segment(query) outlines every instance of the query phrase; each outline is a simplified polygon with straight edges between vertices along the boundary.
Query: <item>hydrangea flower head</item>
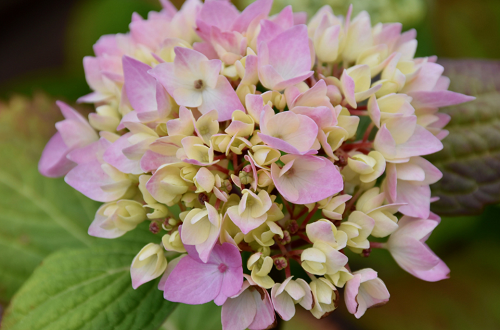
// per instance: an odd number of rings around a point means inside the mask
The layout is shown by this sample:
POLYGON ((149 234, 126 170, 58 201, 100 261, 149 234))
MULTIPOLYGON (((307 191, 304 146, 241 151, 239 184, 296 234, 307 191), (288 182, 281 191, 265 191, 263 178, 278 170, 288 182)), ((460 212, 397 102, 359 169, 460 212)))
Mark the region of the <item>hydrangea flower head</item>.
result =
POLYGON ((223 330, 264 329, 272 327, 278 317, 290 321, 298 303, 319 319, 334 311, 343 295, 348 311, 359 318, 371 307, 386 303, 391 295, 374 269, 351 270, 350 258, 369 255, 372 248, 386 249, 404 270, 425 281, 437 281, 449 277, 449 268, 424 243, 440 220, 430 211, 431 195, 430 185, 442 178, 439 169, 421 157, 442 150, 446 119, 438 108, 470 101, 474 98, 446 90, 449 83, 435 57, 415 58, 416 31, 403 32, 399 23, 373 25, 366 11, 352 17, 352 6, 344 17, 336 15, 327 5, 309 19, 287 7, 275 16, 269 16, 273 0, 258 0, 241 12, 227 1, 187 0, 178 12, 167 0, 163 0, 164 9, 144 19, 134 14, 129 33, 103 36, 94 46, 95 56, 84 58, 84 69, 92 92, 78 100, 96 105, 88 121, 65 103, 58 103, 66 120, 56 124, 58 132, 47 144, 39 164, 40 173, 50 177, 64 176, 67 183, 89 198, 103 203, 89 229, 89 235, 110 239, 120 237, 145 222, 159 239, 146 245, 130 263, 133 288, 161 277, 159 287, 167 300, 189 304, 201 304, 213 301, 222 307, 223 330), (307 277, 292 274, 291 263, 301 265, 307 277))

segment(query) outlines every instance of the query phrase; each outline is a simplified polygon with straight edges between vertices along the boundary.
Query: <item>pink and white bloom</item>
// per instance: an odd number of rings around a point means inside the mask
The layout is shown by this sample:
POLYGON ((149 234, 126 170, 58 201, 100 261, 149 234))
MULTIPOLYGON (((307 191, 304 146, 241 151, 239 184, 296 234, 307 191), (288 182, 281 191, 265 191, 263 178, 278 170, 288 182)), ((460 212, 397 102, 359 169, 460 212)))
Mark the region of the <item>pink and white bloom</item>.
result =
POLYGON ((197 108, 203 114, 216 109, 219 115, 219 121, 229 120, 233 111, 240 109, 244 109, 236 93, 226 78, 220 75, 221 67, 221 60, 210 60, 204 55, 194 50, 180 47, 176 47, 175 50, 176 57, 173 63, 161 63, 151 70, 150 74, 160 82, 179 105, 188 107, 197 108))
POLYGON ((223 304, 228 298, 237 294, 242 286, 243 282, 243 273, 241 256, 237 248, 233 244, 225 243, 221 245, 215 245, 206 264, 200 258, 194 247, 185 245, 188 255, 181 259, 175 268, 169 275, 165 283, 164 290, 164 298, 170 301, 190 304, 203 304, 213 300, 219 306, 223 304))
POLYGON ((260 287, 247 275, 243 275, 246 280, 237 294, 226 300, 222 307, 222 324, 223 330, 243 330, 248 329, 253 330, 268 329, 275 321, 275 314, 272 301, 270 299, 268 291, 260 287))
POLYGON ((416 119, 409 117, 394 118, 390 124, 384 124, 377 133, 374 143, 374 148, 381 153, 388 162, 398 163, 408 161, 410 157, 426 155, 440 151, 443 147, 442 143, 431 133, 419 125, 416 125, 416 119), (390 128, 394 129, 391 133, 390 128))
POLYGON ((216 209, 212 205, 205 203, 205 210, 195 208, 190 211, 183 220, 181 235, 182 243, 189 245, 194 245, 198 254, 200 259, 204 262, 208 261, 210 254, 218 239, 221 228, 221 218, 216 209))
POLYGON ((404 216, 399 222, 399 228, 390 237, 387 243, 387 247, 400 267, 414 276, 426 281, 433 282, 449 278, 450 269, 446 265, 425 243, 425 242, 440 221, 439 217, 431 213, 429 219, 421 219, 404 216))
POLYGON ((65 177, 65 182, 86 196, 94 200, 101 202, 108 202, 115 201, 121 198, 132 197, 126 195, 134 192, 133 184, 136 182, 136 178, 122 172, 110 165, 104 162, 103 155, 112 143, 106 139, 102 137, 100 140, 83 148, 75 150, 67 156, 78 164, 65 177))
POLYGON ((300 304, 304 309, 309 310, 313 307, 313 298, 311 290, 308 284, 302 279, 293 280, 292 277, 288 277, 282 284, 276 283, 271 290, 271 296, 274 308, 283 320, 288 321, 295 315, 295 304, 300 304))
POLYGON ((161 84, 156 81, 157 80, 147 73, 152 67, 128 56, 124 56, 123 60, 124 80, 125 78, 124 87, 128 100, 134 110, 123 117, 122 122, 118 129, 124 129, 124 122, 130 121, 146 123, 154 121, 162 118, 166 118, 170 113, 171 109, 170 98, 161 84))
POLYGON ((87 120, 72 108, 63 102, 59 101, 57 103, 65 119, 55 124, 58 131, 50 140, 47 144, 43 152, 40 160, 38 166, 40 173, 48 177, 60 177, 66 175, 77 164, 66 157, 73 150, 84 147, 98 140, 98 136, 94 130, 89 124, 87 120))
POLYGON ((242 197, 239 204, 228 208, 227 213, 235 225, 245 234, 258 227, 266 221, 267 217, 267 213, 270 209, 272 205, 272 202, 267 191, 261 190, 258 195, 247 189, 242 190, 242 197))
POLYGON ((318 132, 318 127, 312 119, 306 116, 292 112, 283 112, 276 114, 268 107, 261 115, 260 122, 261 133, 258 133, 259 138, 271 147, 293 154, 304 154, 317 153, 312 148, 315 143, 318 132))
POLYGON ((280 194, 289 201, 296 204, 303 204, 314 203, 337 193, 343 189, 343 183, 341 175, 334 165, 328 160, 322 157, 307 155, 300 156, 298 155, 285 155, 279 159, 285 164, 283 168, 279 168, 274 162, 271 167, 271 173, 273 181, 280 194))
POLYGON ((388 164, 386 172, 386 178, 384 188, 386 190, 388 200, 393 203, 404 203, 405 205, 401 206, 399 210, 403 214, 414 217, 425 218, 429 216, 430 209, 431 191, 429 185, 434 183, 442 178, 442 174, 438 168, 422 157, 412 157, 407 163, 388 164))
POLYGON ((353 277, 345 285, 344 297, 347 308, 349 312, 359 319, 365 313, 368 308, 379 306, 388 302, 390 295, 383 281, 377 277, 377 273, 372 269, 368 268, 353 272, 353 277))

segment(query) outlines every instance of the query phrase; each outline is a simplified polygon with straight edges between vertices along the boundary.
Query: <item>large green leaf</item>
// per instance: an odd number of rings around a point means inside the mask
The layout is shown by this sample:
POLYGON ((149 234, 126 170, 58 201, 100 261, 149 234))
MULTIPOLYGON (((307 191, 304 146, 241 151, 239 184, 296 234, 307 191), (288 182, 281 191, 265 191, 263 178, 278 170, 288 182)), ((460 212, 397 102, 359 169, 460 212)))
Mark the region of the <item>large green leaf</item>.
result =
POLYGON ((170 316, 166 322, 162 325, 161 330, 190 330, 194 329, 213 330, 219 330, 222 328, 221 321, 221 308, 212 302, 201 305, 192 305, 180 304, 170 316))
POLYGON ((441 152, 428 157, 444 174, 443 179, 432 186, 433 194, 440 197, 439 201, 432 204, 432 210, 441 215, 459 215, 479 213, 486 204, 496 203, 500 201, 500 62, 496 61, 463 60, 459 61, 447 60, 441 62, 445 68, 444 74, 450 77, 451 81, 450 89, 459 92, 475 96, 475 101, 456 106, 445 108, 440 111, 450 115, 452 119, 446 128, 450 131, 449 136, 443 140, 444 148, 441 152))
POLYGON ((37 171, 37 163, 45 143, 54 131, 54 124, 60 117, 59 111, 49 99, 39 95, 33 101, 20 97, 13 98, 9 103, 0 105, 0 157, 3 161, 0 170, 0 301, 8 301, 19 287, 29 276, 37 265, 50 253, 61 248, 88 246, 95 240, 87 234, 87 227, 92 219, 98 204, 86 198, 65 184, 62 179, 50 179, 42 177, 37 171))
POLYGON ((131 260, 137 252, 136 247, 125 244, 115 243, 113 247, 97 247, 59 251, 49 256, 17 293, 6 312, 2 324, 4 330, 111 330, 146 330, 158 328, 176 305, 163 299, 162 292, 157 289, 157 281, 146 283, 136 290, 132 289, 129 269, 131 260))

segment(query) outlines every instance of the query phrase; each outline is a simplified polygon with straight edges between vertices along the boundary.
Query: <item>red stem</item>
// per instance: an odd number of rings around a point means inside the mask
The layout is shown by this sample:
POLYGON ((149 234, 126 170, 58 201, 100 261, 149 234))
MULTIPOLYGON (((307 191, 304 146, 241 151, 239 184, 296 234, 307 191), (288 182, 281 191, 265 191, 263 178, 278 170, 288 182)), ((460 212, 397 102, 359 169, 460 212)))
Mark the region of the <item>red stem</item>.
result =
POLYGON ((369 136, 372 131, 374 127, 375 126, 373 122, 371 122, 367 128, 367 129, 363 137, 363 138, 362 142, 364 143, 368 140, 369 136))
POLYGON ((283 203, 285 206, 291 217, 293 216, 293 212, 288 202, 289 201, 287 201, 283 198, 282 197, 283 203))
POLYGON ((385 248, 385 243, 377 242, 370 242, 370 248, 381 248, 381 249, 385 248))
POLYGON ((309 213, 301 225, 300 229, 298 230, 303 230, 312 217, 316 212, 318 209, 318 204, 316 204, 312 211, 309 213))
POLYGON ((341 147, 344 151, 348 151, 356 149, 365 148, 371 148, 373 144, 372 142, 358 142, 354 143, 345 144, 341 147))

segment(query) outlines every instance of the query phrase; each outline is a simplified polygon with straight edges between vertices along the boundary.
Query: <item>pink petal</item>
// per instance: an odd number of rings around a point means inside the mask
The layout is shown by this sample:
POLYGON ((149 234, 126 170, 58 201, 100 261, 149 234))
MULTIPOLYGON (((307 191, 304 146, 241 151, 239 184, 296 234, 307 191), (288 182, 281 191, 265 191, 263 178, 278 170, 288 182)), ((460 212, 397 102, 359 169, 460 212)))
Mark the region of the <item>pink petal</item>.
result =
POLYGON ((320 129, 327 127, 333 126, 336 120, 334 117, 332 112, 330 108, 324 106, 316 107, 312 107, 298 106, 290 110, 294 113, 304 115, 312 119, 320 129))
POLYGON ((414 91, 407 94, 413 98, 411 104, 415 109, 424 108, 437 108, 460 104, 463 103, 475 100, 475 97, 470 96, 450 91, 444 90, 439 91, 414 91))
POLYGON ((242 33, 246 32, 248 28, 253 21, 257 19, 263 19, 267 17, 271 9, 272 4, 274 0, 257 0, 245 8, 239 17, 234 22, 231 29, 232 31, 236 31, 242 33))
POLYGON ((240 101, 238 96, 226 77, 222 76, 218 77, 216 88, 212 89, 207 87, 202 93, 203 97, 203 103, 198 108, 202 114, 208 113, 212 110, 217 110, 218 114, 218 121, 225 121, 231 119, 232 113, 236 110, 244 110, 244 108, 240 101))
POLYGON ((144 173, 153 172, 157 170, 161 166, 166 164, 170 164, 182 161, 175 156, 168 156, 160 154, 150 150, 147 150, 142 158, 141 157, 140 166, 144 173))
POLYGON ((264 134, 258 133, 259 137, 267 144, 272 147, 288 153, 297 154, 305 154, 309 152, 315 141, 318 133, 318 127, 312 119, 306 116, 287 111, 288 112, 282 112, 269 118, 267 121, 263 115, 267 115, 261 113, 261 129, 264 134), (293 132, 289 133, 290 127, 296 128, 293 132))
POLYGON ((207 303, 215 299, 220 293, 223 281, 223 275, 218 269, 218 265, 201 263, 193 259, 188 255, 181 260, 167 279, 164 288, 164 298, 173 302, 179 302, 194 305, 207 303))
POLYGON ((361 282, 361 276, 360 274, 356 274, 355 276, 348 281, 347 282, 345 286, 344 294, 344 298, 346 306, 349 312, 349 313, 354 314, 357 312, 358 308, 357 296, 359 291, 359 289, 361 282))
POLYGON ((401 206, 399 209, 400 212, 406 215, 425 219, 429 216, 430 208, 430 199, 431 193, 429 185, 414 184, 406 181, 398 180, 397 187, 397 196, 396 203, 405 203, 408 205, 401 206))
POLYGON ((265 293, 259 292, 259 289, 258 289, 251 292, 254 297, 256 303, 257 311, 256 316, 253 322, 247 327, 251 330, 257 330, 266 329, 275 322, 275 314, 273 306, 267 290, 260 289, 265 293))
POLYGON ((406 83, 404 87, 401 92, 406 93, 420 91, 432 91, 442 74, 444 69, 441 65, 434 63, 428 62, 423 64, 417 76, 411 81, 406 83))
POLYGON ((157 110, 156 95, 156 81, 152 76, 147 73, 151 68, 150 66, 127 56, 123 56, 123 66, 125 81, 125 89, 129 101, 133 109, 140 113, 141 112, 145 112, 157 110))
POLYGON ((133 145, 127 140, 134 134, 130 133, 126 133, 126 134, 122 136, 109 147, 103 155, 104 161, 118 169, 120 171, 124 173, 139 174, 143 173, 140 164, 140 160, 134 160, 127 158, 123 152, 123 150, 133 145))
POLYGON ((76 166, 74 162, 66 158, 69 151, 70 151, 64 142, 60 133, 58 131, 49 141, 45 147, 42 154, 41 158, 38 164, 38 169, 41 174, 45 176, 54 178, 63 176, 67 174, 72 168, 76 166))
POLYGON ((414 133, 409 139, 408 141, 403 144, 397 145, 397 158, 406 158, 415 156, 419 156, 431 154, 436 152, 442 150, 443 145, 440 140, 431 133, 424 128, 418 125, 416 125, 414 133))
POLYGON ((280 176, 280 170, 278 166, 274 164, 271 168, 271 173, 274 184, 280 193, 289 201, 296 204, 304 204, 313 203, 333 195, 337 193, 343 189, 343 180, 338 170, 330 161, 325 158, 307 155, 299 156, 286 155, 281 158, 285 163, 287 159, 295 159, 294 163, 292 167, 293 171, 290 175, 285 175, 280 176))
POLYGON ((101 202, 108 202, 116 200, 122 197, 126 190, 118 190, 111 192, 104 191, 101 186, 114 183, 104 171, 102 170, 101 165, 97 159, 86 163, 80 164, 71 170, 65 177, 65 182, 89 198, 101 202))
POLYGON ((250 290, 245 290, 238 296, 228 300, 223 304, 221 316, 223 330, 245 330, 253 321, 257 313, 257 309, 256 302, 250 290))
POLYGON ((304 25, 297 25, 283 32, 267 43, 261 43, 258 45, 259 67, 259 76, 264 86, 271 89, 281 90, 293 85, 308 78, 314 72, 310 71, 311 65, 311 57, 309 47, 309 39, 307 33, 307 27, 304 25), (272 68, 272 71, 268 66, 269 64, 272 68))

